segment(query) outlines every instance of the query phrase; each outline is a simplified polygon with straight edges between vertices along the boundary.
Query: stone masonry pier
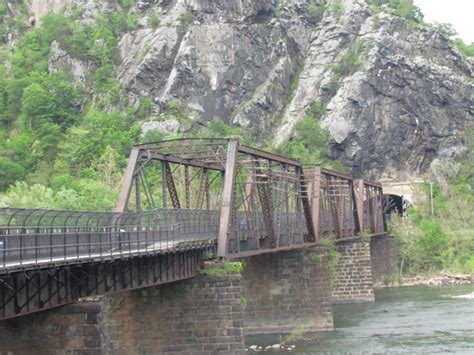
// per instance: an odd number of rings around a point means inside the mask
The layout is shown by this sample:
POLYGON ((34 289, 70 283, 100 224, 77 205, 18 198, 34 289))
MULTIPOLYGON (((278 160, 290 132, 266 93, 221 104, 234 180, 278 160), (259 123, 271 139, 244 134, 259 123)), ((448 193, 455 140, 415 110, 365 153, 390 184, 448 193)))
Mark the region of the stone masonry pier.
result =
POLYGON ((345 303, 351 303, 374 302, 374 297, 372 273, 370 246, 370 240, 365 238, 356 238, 352 240, 337 242, 336 247, 339 253, 334 271, 334 278, 332 286, 332 302, 336 304, 345 303))
POLYGON ((244 335, 268 333, 281 334, 290 332, 296 328, 311 332, 333 329, 332 313, 327 268, 327 257, 322 250, 315 248, 301 251, 291 251, 250 257, 243 260, 243 270, 236 273, 226 271, 225 263, 218 262, 206 263, 207 273, 190 279, 163 285, 122 292, 22 317, 0 322, 0 354, 75 354, 79 355, 108 354, 171 354, 198 353, 202 354, 241 353, 244 349, 244 335))

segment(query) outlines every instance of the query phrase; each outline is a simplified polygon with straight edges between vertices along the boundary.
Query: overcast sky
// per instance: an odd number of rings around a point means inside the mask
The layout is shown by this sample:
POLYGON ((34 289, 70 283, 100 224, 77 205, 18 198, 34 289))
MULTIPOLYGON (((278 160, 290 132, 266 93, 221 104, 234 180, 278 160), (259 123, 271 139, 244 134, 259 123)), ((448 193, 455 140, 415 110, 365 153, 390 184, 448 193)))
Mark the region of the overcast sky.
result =
POLYGON ((425 20, 429 22, 451 23, 464 41, 469 44, 474 41, 474 0, 414 0, 415 4, 419 7, 425 16, 425 20))

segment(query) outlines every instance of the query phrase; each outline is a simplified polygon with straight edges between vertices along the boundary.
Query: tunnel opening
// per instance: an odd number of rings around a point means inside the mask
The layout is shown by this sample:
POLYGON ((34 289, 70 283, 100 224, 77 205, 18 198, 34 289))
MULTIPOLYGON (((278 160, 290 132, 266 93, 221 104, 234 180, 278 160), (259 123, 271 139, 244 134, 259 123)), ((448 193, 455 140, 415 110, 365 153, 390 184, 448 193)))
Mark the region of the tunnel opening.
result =
POLYGON ((406 215, 407 210, 411 207, 411 203, 402 195, 388 194, 383 195, 384 201, 384 212, 387 217, 395 213, 402 217, 406 215))

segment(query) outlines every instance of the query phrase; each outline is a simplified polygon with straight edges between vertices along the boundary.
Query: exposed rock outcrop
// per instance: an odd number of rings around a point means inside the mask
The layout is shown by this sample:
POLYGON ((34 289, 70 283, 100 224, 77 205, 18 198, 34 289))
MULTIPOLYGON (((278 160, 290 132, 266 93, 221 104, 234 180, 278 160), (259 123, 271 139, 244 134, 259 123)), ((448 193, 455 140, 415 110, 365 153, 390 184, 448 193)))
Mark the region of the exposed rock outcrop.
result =
MULTIPOLYGON (((291 138, 294 125, 304 116, 314 99, 322 102, 326 110, 321 119, 322 125, 328 128, 335 142, 332 152, 354 174, 364 174, 373 178, 382 176, 405 180, 419 176, 431 168, 440 179, 448 171, 457 169, 452 160, 464 151, 463 133, 474 126, 474 81, 473 60, 464 58, 441 33, 430 27, 413 27, 404 20, 385 13, 372 14, 364 0, 319 1, 301 0, 149 0, 137 1, 129 11, 139 13, 140 21, 137 29, 124 34, 119 43, 121 59, 114 70, 132 104, 138 105, 141 96, 152 97, 152 115, 161 114, 169 100, 178 100, 189 117, 203 123, 217 117, 229 123, 249 128, 255 140, 272 138, 275 145, 291 138), (341 58, 361 43, 364 50, 357 54, 361 63, 341 71, 341 58), (318 19, 308 8, 324 4, 325 10, 318 19), (153 28, 149 19, 155 15, 160 17, 160 25, 153 28)), ((70 9, 73 4, 84 7, 83 22, 92 19, 104 9, 91 0, 50 0, 43 2, 30 0, 30 8, 38 17, 52 7, 70 9)), ((56 48, 51 58, 50 69, 67 68, 81 81, 87 67, 56 48)), ((147 129, 162 126, 148 123, 147 129)))

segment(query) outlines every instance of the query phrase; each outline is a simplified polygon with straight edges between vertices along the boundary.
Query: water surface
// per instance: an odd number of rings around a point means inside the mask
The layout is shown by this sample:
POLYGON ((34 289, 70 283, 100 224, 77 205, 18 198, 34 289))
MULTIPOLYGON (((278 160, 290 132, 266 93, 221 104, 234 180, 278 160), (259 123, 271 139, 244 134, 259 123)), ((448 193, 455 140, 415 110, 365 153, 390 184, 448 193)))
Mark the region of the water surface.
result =
MULTIPOLYGON (((405 353, 443 353, 474 354, 474 299, 454 299, 449 296, 461 295, 474 292, 474 285, 463 285, 443 288, 420 286, 375 290, 375 303, 369 304, 342 305, 334 306, 334 315, 335 331, 317 334, 310 341, 297 343, 295 351, 313 353, 405 353)), ((247 344, 270 345, 278 342, 279 338, 271 337, 256 337, 248 339, 247 344)))

